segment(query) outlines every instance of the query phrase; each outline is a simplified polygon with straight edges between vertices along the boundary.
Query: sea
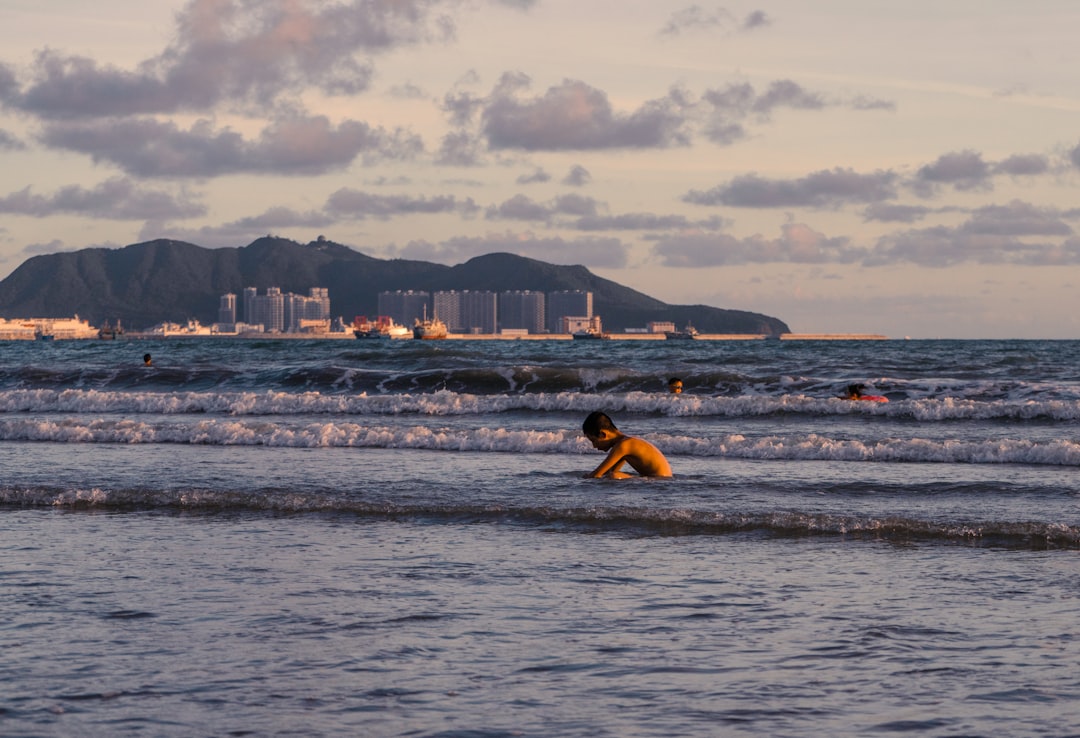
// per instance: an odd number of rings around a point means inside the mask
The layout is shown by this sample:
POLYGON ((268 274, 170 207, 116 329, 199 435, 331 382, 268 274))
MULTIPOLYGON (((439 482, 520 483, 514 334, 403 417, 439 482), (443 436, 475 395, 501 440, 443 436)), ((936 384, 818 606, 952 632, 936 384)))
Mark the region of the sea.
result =
POLYGON ((0 343, 0 736, 397 736, 422 738, 752 736, 1078 736, 1080 717, 1080 341, 892 340, 689 340, 685 341, 132 339, 0 343), (650 440, 670 459, 674 478, 584 479, 604 458, 581 435, 582 420, 595 409, 607 412, 623 432, 650 440), (840 399, 853 381, 889 403, 840 399), (671 376, 684 380, 682 396, 666 392, 671 376))

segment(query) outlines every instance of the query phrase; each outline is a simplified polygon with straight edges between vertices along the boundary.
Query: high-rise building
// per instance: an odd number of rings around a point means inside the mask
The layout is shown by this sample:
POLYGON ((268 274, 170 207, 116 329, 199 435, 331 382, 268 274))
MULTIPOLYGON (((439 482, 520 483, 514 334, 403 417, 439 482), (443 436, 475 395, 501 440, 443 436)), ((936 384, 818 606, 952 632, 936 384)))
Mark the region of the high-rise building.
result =
POLYGON ((386 291, 378 293, 378 314, 391 317, 396 323, 407 326, 412 326, 415 320, 422 317, 428 305, 430 294, 425 291, 386 291))
POLYGON ((294 333, 299 332, 304 325, 310 325, 315 322, 325 322, 328 328, 330 317, 330 302, 327 288, 315 287, 309 289, 309 295, 305 296, 289 293, 284 296, 284 323, 286 332, 294 333))
POLYGON ((498 313, 500 330, 516 330, 525 329, 532 334, 540 334, 545 332, 545 296, 543 292, 524 290, 502 292, 499 297, 498 313))
POLYGON ((433 296, 434 314, 446 323, 450 332, 459 333, 487 334, 495 332, 497 323, 497 294, 490 291, 458 290, 435 292, 433 296))
POLYGON ((561 318, 568 316, 579 317, 589 319, 593 318, 593 295, 592 291, 572 290, 547 292, 547 312, 548 318, 547 323, 552 332, 558 332, 561 327, 561 318))
POLYGON ((254 324, 253 315, 254 305, 254 300, 257 295, 257 288, 253 287, 245 287, 243 290, 243 314, 244 322, 250 324, 254 324))
POLYGON ((266 332, 285 332, 285 299, 279 287, 268 287, 266 295, 257 295, 255 288, 245 288, 244 292, 245 300, 246 322, 250 324, 261 324, 266 332))
POLYGON ((437 291, 432 295, 433 309, 433 315, 445 322, 450 332, 459 333, 464 332, 462 320, 460 296, 457 291, 437 291))
POLYGON ((228 293, 221 296, 219 302, 218 323, 223 325, 230 326, 234 325, 237 321, 237 296, 233 293, 228 293))
MULTIPOLYGON (((307 296, 290 293, 283 294, 279 287, 269 287, 265 295, 258 295, 256 287, 246 287, 243 291, 244 322, 250 326, 260 325, 265 332, 298 332, 316 323, 323 324, 328 328, 330 320, 330 301, 328 289, 323 287, 311 287, 307 296)), ((233 318, 231 322, 235 323, 236 295, 222 295, 219 310, 219 323, 226 323, 224 317, 231 308, 233 318)))

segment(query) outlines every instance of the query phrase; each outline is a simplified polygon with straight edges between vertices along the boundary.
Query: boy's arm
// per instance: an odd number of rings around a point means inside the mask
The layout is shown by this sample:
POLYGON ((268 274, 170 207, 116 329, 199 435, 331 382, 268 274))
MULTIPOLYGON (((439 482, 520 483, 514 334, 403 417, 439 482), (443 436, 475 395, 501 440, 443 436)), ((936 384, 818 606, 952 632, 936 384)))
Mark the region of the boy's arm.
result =
POLYGON ((610 474, 615 475, 625 459, 625 454, 623 450, 624 444, 619 443, 610 450, 607 456, 595 470, 585 476, 585 478, 600 478, 610 474))

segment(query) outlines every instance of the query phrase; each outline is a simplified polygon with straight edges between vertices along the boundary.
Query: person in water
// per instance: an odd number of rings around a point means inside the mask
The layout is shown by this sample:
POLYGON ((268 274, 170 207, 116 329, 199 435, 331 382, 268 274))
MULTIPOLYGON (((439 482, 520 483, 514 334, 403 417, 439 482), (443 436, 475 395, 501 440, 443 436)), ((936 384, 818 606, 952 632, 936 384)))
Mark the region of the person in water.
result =
POLYGON ((151 366, 152 362, 152 359, 151 354, 147 353, 143 356, 144 365, 147 366, 151 366))
POLYGON ((673 377, 668 380, 668 388, 670 393, 675 394, 681 394, 683 390, 683 381, 679 378, 673 377))
POLYGON ((864 384, 859 383, 857 384, 851 384, 846 388, 845 399, 854 400, 880 402, 885 403, 889 402, 887 397, 879 395, 870 395, 865 393, 866 388, 864 384))
POLYGON ((593 412, 585 420, 582 427, 583 433, 595 449, 607 452, 606 459, 584 478, 601 478, 624 479, 633 476, 620 470, 623 464, 627 464, 643 477, 673 477, 670 464, 661 452, 652 444, 642 439, 626 435, 618 430, 608 415, 601 412, 593 412))

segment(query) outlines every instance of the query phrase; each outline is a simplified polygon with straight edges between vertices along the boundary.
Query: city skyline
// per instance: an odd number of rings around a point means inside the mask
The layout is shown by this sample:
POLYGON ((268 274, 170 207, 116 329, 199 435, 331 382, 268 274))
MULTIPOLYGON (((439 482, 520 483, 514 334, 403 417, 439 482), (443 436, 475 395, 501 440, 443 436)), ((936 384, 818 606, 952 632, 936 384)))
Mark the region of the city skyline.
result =
POLYGON ((1063 0, 1027 5, 994 0, 979 4, 914 2, 889 7, 846 0, 659 4, 633 0, 615 5, 543 0, 172 1, 107 0, 91 6, 69 0, 15 1, 0 10, 0 279, 35 254, 173 238, 212 248, 237 247, 269 232, 305 243, 321 235, 371 256, 459 264, 478 254, 505 251, 557 264, 574 264, 663 301, 756 312, 783 320, 796 332, 881 333, 897 338, 1068 338, 1080 335, 1074 274, 1079 263, 1080 85, 1072 72, 1080 55, 1072 38, 1080 8, 1063 0))

